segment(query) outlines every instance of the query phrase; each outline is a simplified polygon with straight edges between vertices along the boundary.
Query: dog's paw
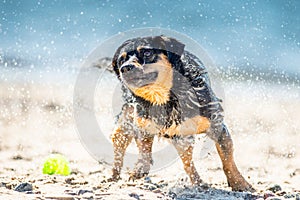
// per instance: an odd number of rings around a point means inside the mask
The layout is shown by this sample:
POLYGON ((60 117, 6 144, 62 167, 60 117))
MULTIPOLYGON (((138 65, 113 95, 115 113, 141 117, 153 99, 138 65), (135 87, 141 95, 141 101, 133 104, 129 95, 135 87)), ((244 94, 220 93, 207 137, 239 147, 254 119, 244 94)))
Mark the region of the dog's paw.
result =
POLYGON ((101 183, 115 182, 119 181, 120 180, 120 176, 113 176, 107 179, 102 180, 101 183))
POLYGON ((250 192, 252 193, 257 191, 252 187, 253 186, 246 181, 247 180, 242 179, 242 180, 231 183, 228 183, 228 184, 232 189, 233 191, 246 192, 250 192))
POLYGON ((201 178, 200 180, 200 176, 198 179, 198 177, 195 179, 191 180, 193 186, 201 186, 205 184, 205 183, 201 178))
POLYGON ((129 181, 134 181, 138 179, 140 179, 145 177, 150 173, 137 172, 133 171, 135 172, 131 172, 129 175, 129 181))

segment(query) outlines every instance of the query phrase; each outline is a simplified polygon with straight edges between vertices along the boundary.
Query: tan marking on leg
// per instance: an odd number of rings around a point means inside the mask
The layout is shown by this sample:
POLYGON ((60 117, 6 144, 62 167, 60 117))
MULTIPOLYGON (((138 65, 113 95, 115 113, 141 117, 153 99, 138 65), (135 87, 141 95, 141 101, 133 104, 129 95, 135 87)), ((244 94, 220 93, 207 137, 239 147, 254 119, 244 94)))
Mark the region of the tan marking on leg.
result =
POLYGON ((112 135, 111 139, 112 139, 114 150, 114 162, 112 172, 112 176, 110 179, 110 181, 117 181, 119 178, 120 180, 120 175, 121 169, 123 165, 123 160, 126 150, 132 139, 132 135, 124 133, 124 132, 119 126, 114 132, 112 135))
POLYGON ((227 140, 223 140, 222 144, 216 142, 216 146, 217 150, 222 162, 224 172, 227 178, 228 183, 231 188, 235 191, 251 191, 251 192, 255 191, 253 187, 246 181, 238 170, 233 157, 233 147, 232 140, 229 138, 225 139, 227 140))
POLYGON ((186 148, 185 146, 185 148, 179 145, 176 145, 174 142, 174 145, 182 161, 184 168, 184 169, 188 175, 193 185, 198 185, 203 182, 202 181, 194 165, 194 163, 192 160, 193 150, 193 146, 191 146, 191 145, 186 148))
POLYGON ((139 150, 139 158, 135 166, 135 167, 134 171, 130 174, 130 179, 133 180, 141 178, 145 176, 149 173, 151 164, 152 164, 152 148, 154 137, 155 136, 148 136, 146 137, 141 137, 143 138, 136 137, 135 140, 139 150))
POLYGON ((183 136, 196 134, 200 134, 206 132, 210 126, 210 123, 207 117, 197 116, 190 119, 188 119, 184 121, 180 124, 178 125, 173 124, 167 129, 165 129, 161 132, 165 132, 165 134, 170 136, 171 137, 175 135, 179 135, 183 136))
POLYGON ((205 132, 209 129, 210 125, 210 120, 209 122, 208 118, 200 116, 196 116, 198 117, 193 118, 194 121, 197 125, 197 132, 195 133, 200 134, 205 132))

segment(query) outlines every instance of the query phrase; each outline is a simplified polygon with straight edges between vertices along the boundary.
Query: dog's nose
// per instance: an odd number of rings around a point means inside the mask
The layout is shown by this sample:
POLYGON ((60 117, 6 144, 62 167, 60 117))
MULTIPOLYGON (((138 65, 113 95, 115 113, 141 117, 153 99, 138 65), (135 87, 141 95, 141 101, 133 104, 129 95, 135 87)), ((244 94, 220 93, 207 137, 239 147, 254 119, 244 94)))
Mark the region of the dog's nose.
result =
POLYGON ((127 72, 133 69, 134 67, 134 65, 130 64, 128 65, 122 66, 120 69, 121 73, 127 72))

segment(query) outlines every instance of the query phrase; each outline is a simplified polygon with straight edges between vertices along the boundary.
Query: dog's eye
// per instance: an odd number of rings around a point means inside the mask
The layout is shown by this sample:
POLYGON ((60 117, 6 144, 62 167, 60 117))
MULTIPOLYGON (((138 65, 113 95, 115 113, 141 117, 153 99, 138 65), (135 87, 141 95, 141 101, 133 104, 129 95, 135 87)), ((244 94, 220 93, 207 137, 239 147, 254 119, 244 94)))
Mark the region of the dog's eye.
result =
POLYGON ((144 51, 143 54, 144 59, 145 58, 150 58, 153 54, 153 52, 150 48, 148 51, 148 49, 144 51))

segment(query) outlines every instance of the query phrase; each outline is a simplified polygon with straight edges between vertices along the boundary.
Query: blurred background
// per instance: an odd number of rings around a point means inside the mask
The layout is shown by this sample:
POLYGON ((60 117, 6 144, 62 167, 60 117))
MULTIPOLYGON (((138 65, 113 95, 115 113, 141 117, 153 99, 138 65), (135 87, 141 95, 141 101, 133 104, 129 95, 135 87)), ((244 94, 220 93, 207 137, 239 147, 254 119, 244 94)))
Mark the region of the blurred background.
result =
POLYGON ((270 72, 278 79, 294 79, 299 74, 300 66, 300 16, 299 12, 300 2, 296 0, 282 1, 278 0, 254 1, 244 1, 234 0, 229 2, 220 0, 214 1, 140 1, 93 0, 89 1, 79 0, 55 0, 51 1, 41 0, 23 1, 19 0, 0 0, 0 68, 2 72, 0 79, 4 80, 8 79, 8 74, 4 75, 4 71, 18 73, 20 69, 26 69, 28 73, 11 76, 12 79, 26 78, 33 71, 42 71, 40 76, 46 76, 44 72, 52 71, 57 72, 55 77, 60 77, 61 71, 70 70, 79 63, 95 48, 104 40, 120 32, 135 28, 150 27, 160 27, 174 30, 190 36, 206 49, 220 69, 242 70, 245 76, 249 73, 260 74, 258 78, 271 79, 270 72))

